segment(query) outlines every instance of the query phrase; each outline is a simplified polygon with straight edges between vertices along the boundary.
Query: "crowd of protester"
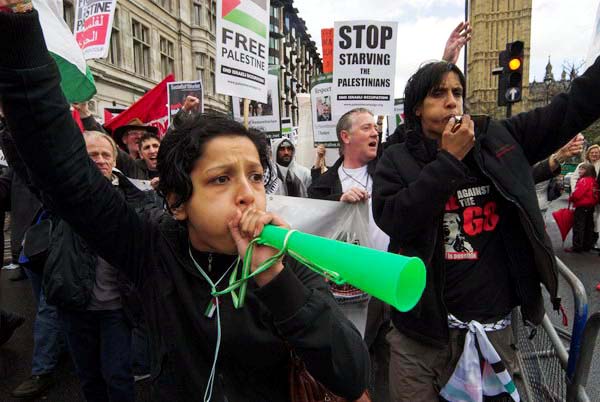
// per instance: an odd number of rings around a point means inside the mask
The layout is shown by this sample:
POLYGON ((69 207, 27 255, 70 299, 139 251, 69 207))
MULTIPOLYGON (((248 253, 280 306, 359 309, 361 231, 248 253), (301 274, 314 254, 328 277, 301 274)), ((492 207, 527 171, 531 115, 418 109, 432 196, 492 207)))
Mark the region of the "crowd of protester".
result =
MULTIPOLYGON (((155 128, 137 119, 108 133, 83 103, 68 106, 60 90, 57 68, 46 50, 36 11, 8 12, 14 1, 0 0, 0 63, 1 147, 10 167, 0 179, 0 206, 11 213, 12 257, 30 280, 36 303, 30 376, 11 392, 17 398, 35 398, 53 386, 59 357, 68 352, 87 401, 135 401, 135 381, 146 381, 157 401, 290 401, 299 386, 290 379, 290 362, 297 359, 327 391, 351 401, 456 401, 469 392, 518 400, 512 377, 516 362, 510 312, 519 306, 528 325, 540 325, 545 311, 540 285, 544 285, 556 310, 560 308, 556 262, 542 215, 548 207, 548 184, 567 159, 584 151, 581 131, 600 117, 600 60, 572 83, 570 91, 556 96, 548 106, 502 120, 469 116, 465 103, 465 76, 455 64, 462 46, 470 39, 470 25, 462 22, 450 35, 441 61, 425 63, 408 80, 405 91, 405 123, 382 145, 382 123, 366 108, 356 108, 340 116, 336 128, 340 156, 331 167, 325 164, 326 149, 318 146, 313 167, 298 164, 294 142, 287 137, 270 143, 261 132, 247 128, 225 116, 194 113, 200 100, 189 95, 162 139, 155 128), (283 219, 266 211, 266 193, 369 205, 369 241, 374 249, 422 258, 427 268, 426 288, 420 301, 409 312, 401 312, 353 287, 331 283, 289 256, 279 257, 271 247, 251 243, 266 224, 289 227, 283 219), (232 295, 219 293, 229 286, 249 247, 254 247, 250 270, 257 273, 249 284, 243 309, 232 295), (72 118, 70 107, 77 108, 84 126, 83 134, 72 118), (141 191, 134 182, 148 180, 153 190, 141 191), (337 303, 340 292, 353 295, 352 302, 337 303), (261 272, 259 266, 270 257, 275 263, 261 272)), ((570 197, 575 208, 572 252, 591 250, 597 243, 599 146, 588 146, 570 197)), ((23 317, 0 309, 0 347, 24 321, 23 317)))

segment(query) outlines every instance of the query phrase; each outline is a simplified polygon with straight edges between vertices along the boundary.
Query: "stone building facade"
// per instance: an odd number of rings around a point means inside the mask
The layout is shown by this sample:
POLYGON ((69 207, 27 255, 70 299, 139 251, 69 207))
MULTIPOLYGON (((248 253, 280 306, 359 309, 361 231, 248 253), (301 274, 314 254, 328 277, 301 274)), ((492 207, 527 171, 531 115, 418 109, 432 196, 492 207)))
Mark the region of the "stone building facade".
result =
MULTIPOLYGON (((176 81, 188 81, 202 79, 205 93, 204 106, 206 111, 212 110, 226 113, 230 113, 230 97, 215 92, 216 52, 216 20, 217 0, 118 0, 116 8, 109 55, 106 59, 87 61, 96 82, 98 93, 90 103, 90 109, 101 122, 105 108, 127 108, 172 71, 176 81)), ((296 93, 307 92, 310 76, 321 70, 321 60, 303 22, 298 15, 298 10, 293 7, 293 0, 272 0, 269 62, 281 66, 280 73, 282 109, 285 116, 297 118, 297 106, 296 93)), ((65 21, 73 28, 75 0, 63 0, 65 21)))
POLYGON ((492 74, 492 69, 498 66, 499 53, 506 49, 506 43, 520 40, 524 42, 523 79, 523 92, 522 97, 525 101, 514 104, 512 110, 514 114, 527 109, 529 69, 532 0, 470 0, 469 15, 473 30, 473 38, 468 46, 467 79, 467 100, 472 114, 487 114, 499 117, 504 116, 506 107, 497 107, 497 92, 498 78, 492 74))
POLYGON ((563 92, 567 92, 573 79, 577 77, 577 72, 574 67, 568 73, 563 69, 559 80, 554 78, 553 67, 549 58, 548 62, 545 68, 545 73, 542 82, 536 82, 535 78, 529 85, 529 95, 527 102, 528 110, 547 105, 554 96, 563 92))

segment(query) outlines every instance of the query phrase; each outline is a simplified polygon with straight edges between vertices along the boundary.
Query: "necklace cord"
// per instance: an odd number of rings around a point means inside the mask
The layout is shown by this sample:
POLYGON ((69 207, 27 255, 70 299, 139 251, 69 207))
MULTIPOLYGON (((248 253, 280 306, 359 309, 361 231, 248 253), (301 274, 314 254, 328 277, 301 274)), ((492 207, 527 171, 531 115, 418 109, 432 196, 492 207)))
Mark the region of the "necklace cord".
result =
POLYGON ((367 172, 367 177, 366 184, 364 184, 358 180, 353 176, 349 174, 346 170, 342 164, 341 167, 341 168, 345 175, 352 180, 360 185, 367 191, 368 191, 369 177, 370 176, 367 172))

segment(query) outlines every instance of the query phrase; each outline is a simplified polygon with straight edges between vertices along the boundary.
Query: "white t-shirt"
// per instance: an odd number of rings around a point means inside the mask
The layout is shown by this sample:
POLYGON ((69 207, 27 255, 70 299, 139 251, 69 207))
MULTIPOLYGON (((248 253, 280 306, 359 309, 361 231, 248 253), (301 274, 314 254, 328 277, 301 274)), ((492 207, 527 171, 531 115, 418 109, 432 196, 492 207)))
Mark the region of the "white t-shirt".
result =
POLYGON ((341 184, 343 193, 354 187, 366 189, 369 195, 369 233, 373 248, 378 250, 387 251, 389 243, 389 238, 375 223, 372 212, 372 190, 373 182, 372 178, 368 173, 366 165, 360 168, 353 169, 345 168, 341 164, 338 170, 338 174, 341 184))

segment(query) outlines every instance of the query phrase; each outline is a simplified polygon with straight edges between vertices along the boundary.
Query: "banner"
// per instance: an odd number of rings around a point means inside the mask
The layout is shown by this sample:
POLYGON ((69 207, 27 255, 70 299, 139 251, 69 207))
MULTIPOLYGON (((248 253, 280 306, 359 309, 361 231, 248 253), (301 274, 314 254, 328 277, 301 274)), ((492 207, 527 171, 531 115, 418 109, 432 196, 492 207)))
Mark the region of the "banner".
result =
POLYGON ((329 28, 327 29, 321 29, 321 34, 323 57, 322 56, 323 63, 323 73, 332 73, 333 69, 333 40, 334 28, 329 28))
MULTIPOLYGON (((279 96, 279 68, 271 69, 270 73, 267 77, 268 88, 266 102, 262 103, 254 100, 250 101, 249 110, 248 125, 261 131, 266 134, 268 138, 281 138, 281 126, 279 96)), ((243 123, 243 98, 236 97, 232 97, 232 106, 234 119, 243 123)))
POLYGON ((167 83, 175 81, 172 73, 133 104, 130 107, 108 122, 104 124, 104 127, 111 131, 113 131, 120 126, 127 125, 133 118, 138 118, 147 124, 158 128, 160 137, 165 134, 168 126, 168 118, 166 106, 167 104, 167 83))
POLYGON ((387 117, 388 132, 388 136, 392 134, 398 126, 404 123, 404 99, 395 99, 394 104, 394 111, 393 115, 387 117))
POLYGON ((85 59, 91 59, 106 58, 108 55, 114 15, 117 0, 77 0, 75 7, 75 24, 74 31, 75 37, 80 47, 83 51, 85 59))
POLYGON ((369 235, 369 220, 368 203, 357 203, 353 204, 342 202, 275 195, 267 195, 267 211, 275 213, 286 221, 292 228, 303 232, 356 244, 368 247, 372 247, 369 235))
POLYGON ((335 148, 339 147, 336 131, 337 120, 333 120, 332 111, 332 74, 323 74, 315 76, 311 79, 310 90, 312 109, 313 135, 313 139, 315 146, 323 143, 326 147, 335 148))
POLYGON ((167 88, 168 102, 167 102, 169 113, 169 124, 171 124, 172 120, 182 107, 187 96, 194 96, 200 100, 200 104, 198 110, 195 112, 204 112, 203 88, 202 81, 198 80, 199 81, 184 81, 167 83, 167 88))
POLYGON ((593 26, 593 33, 586 60, 586 67, 590 67, 594 62, 596 58, 600 55, 600 2, 598 8, 596 14, 595 22, 593 26))
POLYGON ((369 109, 374 115, 389 115, 393 113, 396 57, 397 27, 397 22, 360 21, 334 22, 333 86, 333 107, 334 115, 338 117, 353 108, 362 107, 369 109))
POLYGON ((267 103, 268 81, 269 20, 270 0, 217 0, 217 38, 216 61, 217 65, 216 78, 216 89, 218 93, 252 100, 262 103, 267 103))

